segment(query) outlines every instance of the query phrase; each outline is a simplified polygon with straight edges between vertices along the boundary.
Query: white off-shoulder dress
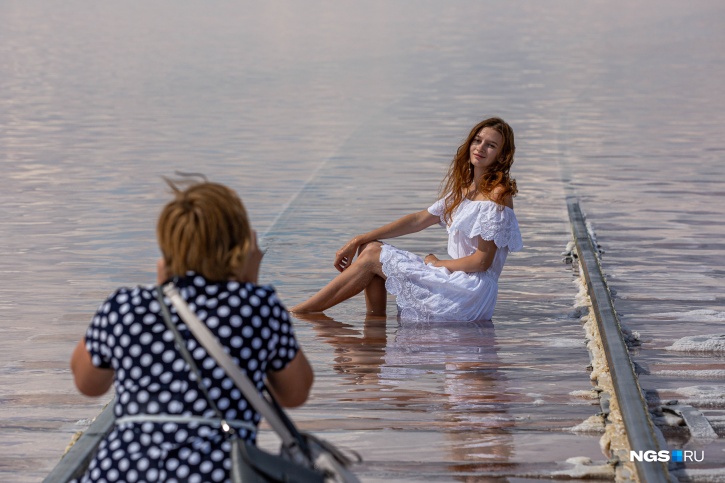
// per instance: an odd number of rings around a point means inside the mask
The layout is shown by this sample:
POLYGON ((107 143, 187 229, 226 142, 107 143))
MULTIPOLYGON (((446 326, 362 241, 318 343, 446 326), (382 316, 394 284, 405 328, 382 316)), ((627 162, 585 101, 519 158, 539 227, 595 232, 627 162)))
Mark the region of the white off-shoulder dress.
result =
POLYGON ((498 289, 498 280, 509 252, 521 250, 523 245, 518 222, 513 209, 488 201, 472 201, 465 198, 453 214, 450 225, 446 225, 442 215, 445 207, 445 199, 441 199, 427 209, 430 213, 441 217, 440 224, 448 229, 448 255, 455 259, 473 254, 478 246, 478 237, 495 242, 497 249, 492 265, 484 272, 469 273, 460 271, 452 272, 443 267, 435 267, 431 264, 425 264, 421 257, 388 244, 383 245, 380 259, 386 279, 385 287, 389 293, 395 296, 401 320, 430 321, 471 321, 491 319, 496 304, 498 289))

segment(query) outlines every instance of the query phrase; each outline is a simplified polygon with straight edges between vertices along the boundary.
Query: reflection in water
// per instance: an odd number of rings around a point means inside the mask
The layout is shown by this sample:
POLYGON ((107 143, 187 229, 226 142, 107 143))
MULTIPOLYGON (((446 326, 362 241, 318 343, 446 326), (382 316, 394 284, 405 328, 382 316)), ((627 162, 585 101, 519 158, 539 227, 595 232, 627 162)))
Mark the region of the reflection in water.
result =
POLYGON ((333 319, 323 314, 295 314, 297 318, 310 324, 318 339, 332 346, 335 354, 333 368, 345 378, 337 383, 348 387, 343 396, 347 403, 365 403, 361 410, 378 419, 390 413, 388 427, 380 426, 366 460, 377 461, 389 450, 401 451, 401 447, 389 448, 402 442, 403 461, 434 462, 426 471, 435 471, 434 464, 451 475, 469 473, 506 464, 513 453, 512 438, 507 431, 513 427, 513 418, 506 414, 506 404, 510 403, 496 350, 494 325, 491 321, 456 323, 417 322, 399 321, 397 328, 388 337, 385 317, 366 317, 362 328, 333 319), (438 444, 408 445, 404 441, 415 441, 423 431, 436 431, 440 436, 438 444), (392 428, 408 434, 391 440, 384 432, 392 428))

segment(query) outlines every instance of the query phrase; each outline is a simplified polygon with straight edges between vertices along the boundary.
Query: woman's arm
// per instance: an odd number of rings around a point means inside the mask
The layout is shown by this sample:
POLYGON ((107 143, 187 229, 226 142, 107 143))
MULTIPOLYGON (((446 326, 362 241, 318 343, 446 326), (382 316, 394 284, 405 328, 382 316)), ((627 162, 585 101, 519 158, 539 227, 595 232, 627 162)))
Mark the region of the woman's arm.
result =
POLYGON ((286 367, 279 371, 269 371, 267 374, 267 385, 277 401, 284 407, 296 407, 301 405, 307 400, 314 378, 312 369, 306 357, 300 348, 292 360, 286 367))
POLYGON ((376 240, 393 238, 420 231, 433 225, 440 221, 439 216, 433 215, 426 210, 407 215, 393 222, 361 235, 356 236, 345 244, 336 254, 334 266, 341 272, 349 266, 358 248, 364 244, 376 240))
POLYGON ((462 271, 470 273, 477 272, 482 272, 488 270, 493 262, 497 249, 495 243, 491 240, 484 240, 478 237, 478 246, 475 252, 471 255, 457 259, 451 260, 439 260, 435 255, 431 254, 427 255, 424 259, 425 263, 433 263, 434 266, 447 268, 450 272, 458 271, 462 271))
POLYGON ((78 342, 71 358, 70 365, 74 378, 75 385, 82 394, 89 396, 100 396, 106 393, 113 383, 114 371, 111 369, 103 369, 95 367, 92 363, 91 356, 88 352, 85 346, 85 337, 78 342))

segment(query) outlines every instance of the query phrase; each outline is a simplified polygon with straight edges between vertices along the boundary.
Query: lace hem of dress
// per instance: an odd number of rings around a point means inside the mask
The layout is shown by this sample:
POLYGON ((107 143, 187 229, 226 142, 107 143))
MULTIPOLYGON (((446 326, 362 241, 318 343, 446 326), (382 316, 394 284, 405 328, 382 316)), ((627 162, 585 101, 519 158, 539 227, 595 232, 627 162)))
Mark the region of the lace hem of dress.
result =
MULTIPOLYGON (((411 282, 409 278, 397 275, 400 274, 409 273, 413 270, 420 270, 420 265, 425 262, 414 254, 408 254, 390 245, 383 244, 380 259, 382 266, 382 270, 386 277, 385 288, 391 294, 396 296, 396 302, 399 312, 399 318, 402 320, 418 322, 428 322, 441 319, 439 314, 434 314, 427 310, 422 302, 434 296, 433 292, 427 288, 411 282)), ((458 311, 446 315, 446 319, 451 318, 457 321, 458 311)))
POLYGON ((502 209, 494 202, 472 202, 477 204, 474 208, 477 213, 466 216, 461 212, 457 215, 448 229, 449 233, 456 231, 463 233, 468 238, 479 236, 485 240, 493 240, 498 248, 508 247, 510 252, 518 251, 524 248, 517 220, 513 211, 509 208, 502 209))

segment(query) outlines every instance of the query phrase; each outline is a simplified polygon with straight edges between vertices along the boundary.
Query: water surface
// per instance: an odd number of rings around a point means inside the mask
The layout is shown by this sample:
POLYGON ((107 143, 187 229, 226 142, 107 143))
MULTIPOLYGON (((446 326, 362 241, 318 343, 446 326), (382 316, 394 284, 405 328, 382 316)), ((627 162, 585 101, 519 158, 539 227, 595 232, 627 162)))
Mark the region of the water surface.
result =
MULTIPOLYGON (((716 331, 711 322, 692 315, 685 324, 675 322, 701 308, 722 314, 723 161, 725 8, 711 2, 639 2, 635 5, 572 1, 536 2, 315 2, 248 5, 225 2, 126 2, 111 5, 75 0, 62 3, 0 2, 0 160, 4 169, 0 184, 0 355, 0 474, 4 481, 39 481, 53 466, 74 431, 85 428, 108 399, 87 399, 75 393, 66 360, 100 301, 117 286, 152 282, 156 252, 154 221, 168 195, 160 178, 177 170, 203 172, 239 191, 268 249, 261 278, 276 285, 288 306, 301 301, 333 276, 332 255, 350 236, 431 204, 448 161, 471 125, 484 116, 501 115, 515 127, 518 151, 514 170, 521 192, 515 203, 527 249, 510 257, 501 280, 501 295, 493 324, 453 327, 408 327, 397 323, 392 299, 386 323, 365 320, 360 299, 330 311, 329 319, 297 320, 298 333, 318 376, 310 403, 293 414, 302 426, 359 450, 367 460, 361 471, 366 480, 418 479, 460 480, 472 475, 504 478, 567 469, 564 459, 577 455, 603 461, 596 436, 566 430, 599 411, 592 401, 577 395, 592 388, 585 367, 589 363, 578 321, 569 317, 577 286, 558 256, 569 239, 565 195, 576 192, 607 251, 604 261, 624 321, 640 331, 653 354, 684 334, 716 331)), ((432 229, 395 243, 420 253, 445 251, 444 232, 432 229)))

